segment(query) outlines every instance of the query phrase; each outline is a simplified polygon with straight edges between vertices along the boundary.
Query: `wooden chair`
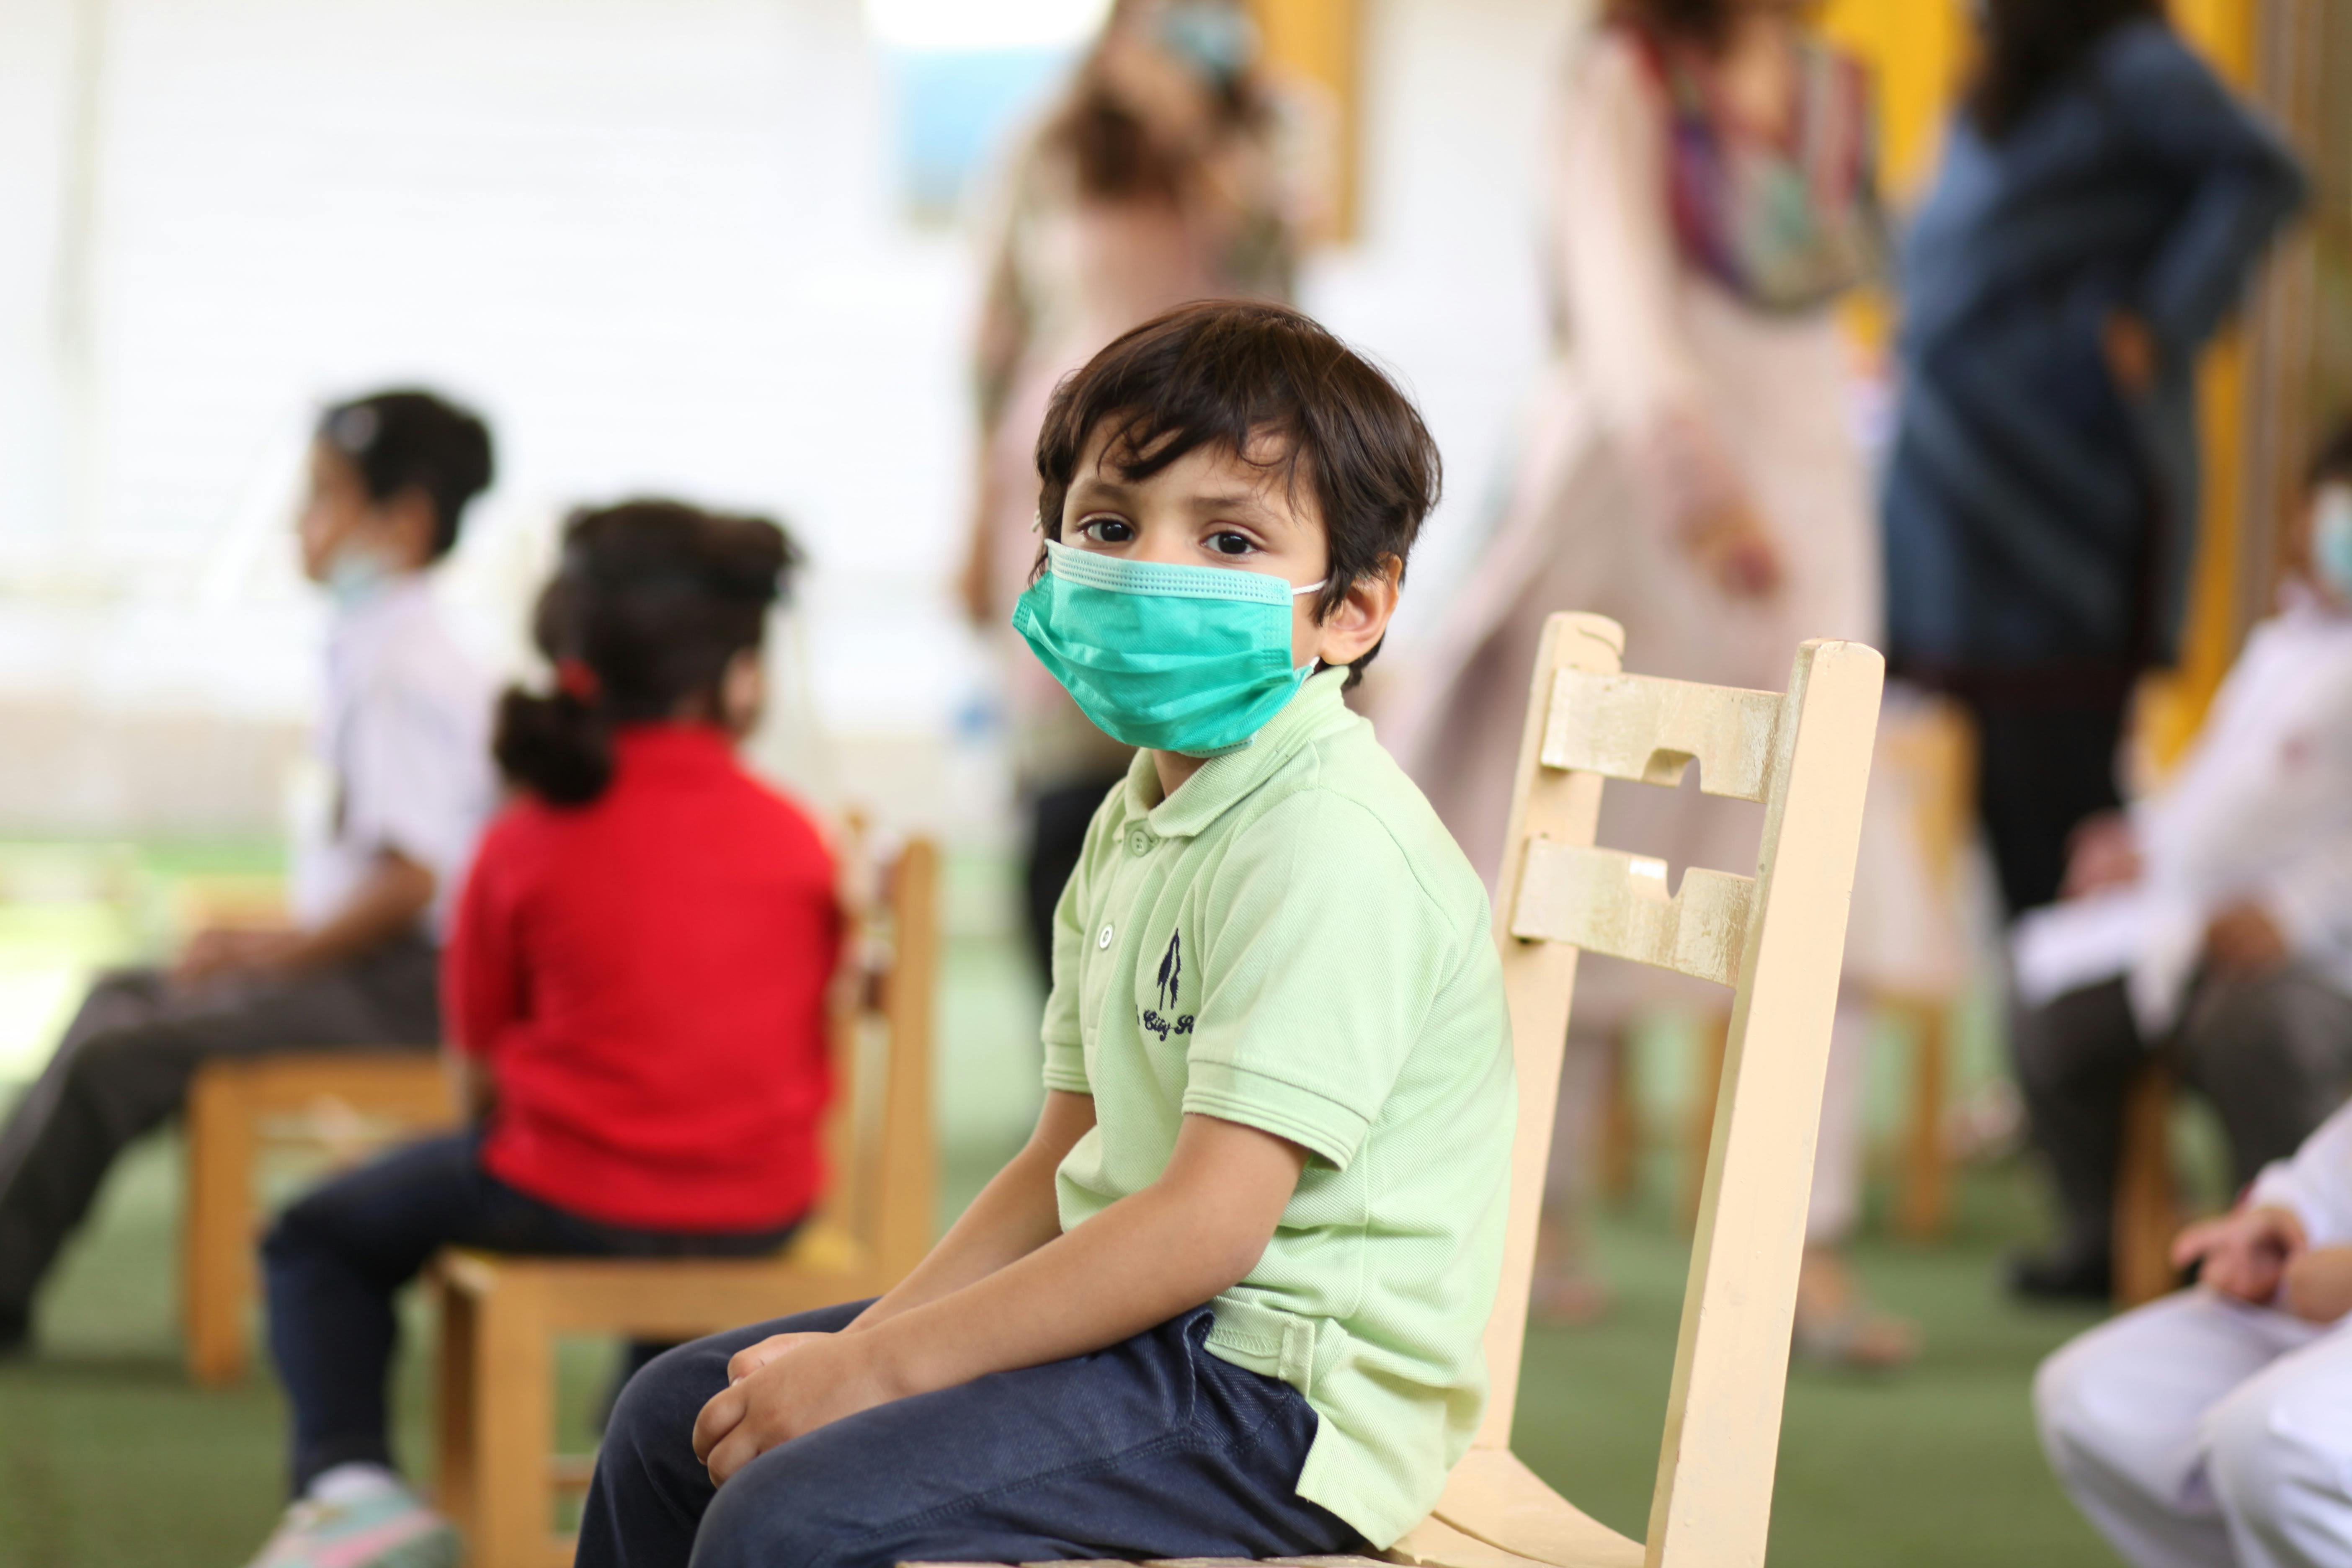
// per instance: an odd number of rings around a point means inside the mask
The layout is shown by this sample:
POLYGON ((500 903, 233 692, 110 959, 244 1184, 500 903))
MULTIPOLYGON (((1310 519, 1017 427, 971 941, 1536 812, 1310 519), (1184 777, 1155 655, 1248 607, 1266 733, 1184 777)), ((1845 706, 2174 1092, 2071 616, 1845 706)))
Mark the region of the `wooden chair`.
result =
POLYGON ((1511 811, 1496 920, 1517 1055, 1518 1106, 1509 1231, 1500 1289, 1485 1341, 1493 1392, 1472 1450, 1455 1468, 1433 1513, 1386 1553, 1391 1562, 1440 1568, 1751 1568, 1764 1558, 1812 1152, 1883 669, 1879 654, 1856 643, 1811 642, 1800 648, 1785 696, 1620 675, 1621 628, 1599 616, 1551 616, 1538 655, 1511 811), (1605 1528, 1547 1488, 1509 1449, 1545 1167, 1578 953, 1583 948, 1670 967, 1733 989, 1729 1036, 1645 1545, 1605 1528), (1695 759, 1706 792, 1761 802, 1768 816, 1755 878, 1693 867, 1670 896, 1663 863, 1591 847, 1603 780, 1672 784, 1695 759))
POLYGON ((935 1171, 929 1070, 939 947, 937 849, 915 839, 882 876, 884 920, 858 920, 834 1035, 838 1095, 826 1127, 833 1178, 820 1210, 780 1258, 654 1260, 527 1258, 455 1250, 436 1261, 431 1279, 440 1309, 438 1505, 465 1532, 471 1568, 549 1568, 572 1561, 573 1540, 553 1527, 558 1493, 585 1486, 589 1466, 552 1455, 552 1340, 564 1334, 679 1340, 885 1291, 922 1258, 935 1234, 935 1171))
POLYGON ((2147 1303, 2179 1287, 2179 1273, 2172 1267, 2168 1252, 2184 1221, 2170 1155, 2170 1130, 2175 1088, 2174 1074, 2162 1061, 2150 1060, 2134 1075, 2126 1093, 2111 1242, 2113 1300, 2118 1311, 2147 1303))
POLYGON ((248 1369, 247 1321, 257 1295, 256 1241, 260 1224, 255 1183, 264 1151, 296 1146, 326 1151, 332 1163, 346 1164, 393 1141, 455 1126, 461 1118, 453 1086, 436 1051, 412 1049, 282 1053, 246 1059, 218 1058, 200 1068, 193 1079, 185 1116, 185 1211, 183 1231, 181 1305, 188 1370, 197 1384, 215 1387, 240 1380, 248 1369))

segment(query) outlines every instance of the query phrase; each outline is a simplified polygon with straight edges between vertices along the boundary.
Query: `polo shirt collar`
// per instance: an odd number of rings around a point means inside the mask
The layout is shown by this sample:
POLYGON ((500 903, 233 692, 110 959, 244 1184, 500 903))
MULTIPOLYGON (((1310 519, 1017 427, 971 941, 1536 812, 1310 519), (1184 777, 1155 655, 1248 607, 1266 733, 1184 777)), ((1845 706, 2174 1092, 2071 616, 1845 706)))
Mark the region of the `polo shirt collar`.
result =
POLYGON ((1150 750, 1137 752, 1125 784, 1130 816, 1143 816, 1152 832, 1160 837, 1188 837, 1197 835, 1228 809, 1272 777, 1289 758, 1311 742, 1359 721, 1340 696, 1349 668, 1331 666, 1312 675, 1294 696, 1241 750, 1211 758, 1171 796, 1162 799, 1158 773, 1150 750))

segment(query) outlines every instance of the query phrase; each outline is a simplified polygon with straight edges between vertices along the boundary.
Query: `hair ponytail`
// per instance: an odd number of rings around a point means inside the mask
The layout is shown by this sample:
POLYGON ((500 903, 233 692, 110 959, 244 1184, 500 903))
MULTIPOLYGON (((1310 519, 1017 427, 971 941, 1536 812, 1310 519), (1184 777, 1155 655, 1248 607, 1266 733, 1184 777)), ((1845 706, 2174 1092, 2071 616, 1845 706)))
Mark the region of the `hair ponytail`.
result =
POLYGON ((553 668, 552 689, 543 695, 512 687, 500 700, 492 750, 508 778, 557 806, 580 806, 598 799, 613 780, 614 731, 630 724, 664 721, 697 708, 717 719, 721 679, 731 659, 761 645, 767 613, 783 593, 802 557, 783 530, 765 519, 714 513, 671 501, 638 500, 574 513, 564 529, 562 569, 542 592, 534 616, 533 639, 553 668))
POLYGON ((542 697, 517 687, 506 690, 498 708, 493 755, 506 776, 555 805, 582 805, 597 798, 610 783, 614 766, 610 727, 597 707, 562 689, 542 697))

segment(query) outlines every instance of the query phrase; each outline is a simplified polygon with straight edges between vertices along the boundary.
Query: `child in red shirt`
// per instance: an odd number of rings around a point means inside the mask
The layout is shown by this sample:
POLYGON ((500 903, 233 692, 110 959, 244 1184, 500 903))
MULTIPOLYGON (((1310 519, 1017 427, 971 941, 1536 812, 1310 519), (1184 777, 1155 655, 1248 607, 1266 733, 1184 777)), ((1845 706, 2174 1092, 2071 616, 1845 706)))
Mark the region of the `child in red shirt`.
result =
POLYGON ((442 1246, 473 1246, 516 1253, 631 1256, 755 1254, 782 1245, 820 1186, 819 1121, 829 1096, 825 996, 842 936, 831 855, 803 812, 746 773, 732 751, 760 710, 763 621, 799 557, 774 523, 639 500, 575 516, 565 531, 562 568, 539 600, 534 637, 557 673, 551 695, 509 690, 501 706, 494 752, 519 795, 485 835, 460 901, 444 963, 445 1014, 478 1126, 407 1147, 320 1189, 287 1211, 265 1244, 272 1345, 293 1410, 293 1508, 256 1565, 455 1562, 455 1533, 400 1483, 389 1458, 383 1385, 394 1339, 394 1295, 442 1246))

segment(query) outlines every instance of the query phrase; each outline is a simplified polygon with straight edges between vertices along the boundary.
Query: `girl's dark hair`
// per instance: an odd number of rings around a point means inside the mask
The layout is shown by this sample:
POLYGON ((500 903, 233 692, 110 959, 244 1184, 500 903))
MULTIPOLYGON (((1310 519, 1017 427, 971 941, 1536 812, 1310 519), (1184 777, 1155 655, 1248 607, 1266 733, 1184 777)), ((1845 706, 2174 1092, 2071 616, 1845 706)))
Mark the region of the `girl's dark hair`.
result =
POLYGON ((1997 142, 2015 130, 2048 89, 2076 70, 2108 33, 2127 22, 2164 16, 2163 0, 1984 0, 1979 9, 1980 59, 1967 96, 1967 109, 1981 134, 1997 142))
MULTIPOLYGON (((1048 539, 1060 539, 1064 504, 1095 432, 1109 430, 1101 462, 1130 483, 1150 478, 1201 447, 1217 446, 1277 471, 1293 494, 1302 483, 1310 489, 1327 533, 1328 574, 1317 604, 1322 615, 1339 607, 1351 584, 1381 572, 1391 557, 1402 566, 1442 487, 1439 450, 1412 403, 1390 378, 1308 317, 1286 307, 1253 301, 1202 301, 1174 309, 1118 338, 1055 390, 1036 447, 1042 529, 1048 539)), ((1378 651, 1377 646, 1357 659, 1347 680, 1352 686, 1378 651)))
POLYGON ((407 489, 422 491, 435 510, 436 530, 430 559, 445 556, 457 540, 462 513, 472 499, 488 487, 495 474, 488 428, 477 415, 428 391, 389 390, 331 405, 321 413, 315 437, 349 462, 372 500, 385 502, 407 489))
POLYGON ((597 799, 612 780, 612 732, 621 726, 671 718, 696 699, 716 721, 723 672, 737 654, 761 647, 768 609, 784 596, 803 557, 782 527, 763 518, 717 513, 667 500, 638 500, 572 513, 564 529, 561 567, 539 598, 532 625, 535 643, 554 667, 554 689, 543 696, 511 687, 500 700, 492 751, 506 776, 556 805, 580 805, 597 799))
POLYGON ((1720 47, 1726 42, 1734 8, 1733 0, 1607 0, 1602 16, 1611 24, 1638 28, 1658 37, 1693 43, 1709 50, 1720 47))

